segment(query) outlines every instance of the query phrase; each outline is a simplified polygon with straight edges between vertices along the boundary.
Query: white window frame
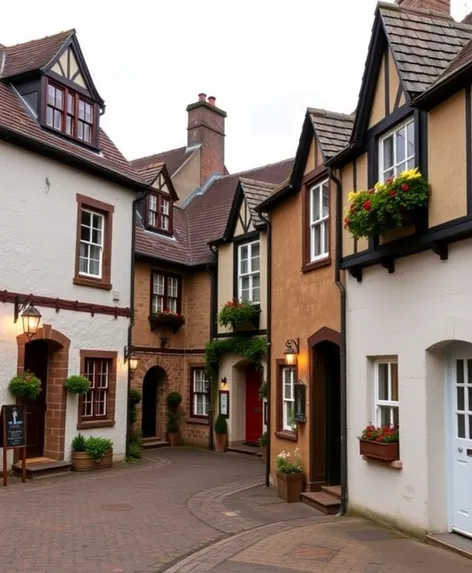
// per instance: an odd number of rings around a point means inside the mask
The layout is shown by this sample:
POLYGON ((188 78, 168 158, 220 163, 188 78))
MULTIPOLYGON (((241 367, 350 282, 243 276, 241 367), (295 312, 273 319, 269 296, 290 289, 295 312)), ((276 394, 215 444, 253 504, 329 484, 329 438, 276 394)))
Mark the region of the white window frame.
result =
POLYGON ((376 360, 374 365, 375 371, 375 387, 374 391, 375 397, 375 409, 374 414, 376 426, 382 426, 382 415, 381 417, 382 408, 390 408, 390 425, 394 426, 394 419, 393 412, 396 407, 399 419, 400 410, 399 391, 398 360, 395 358, 385 358, 376 360), (380 378, 379 372, 381 364, 388 364, 388 400, 381 399, 379 390, 380 378), (392 400, 392 364, 396 365, 397 373, 397 400, 392 400))
POLYGON ((204 418, 209 418, 209 396, 208 394, 209 382, 206 376, 204 368, 194 368, 192 376, 192 399, 193 397, 192 413, 193 417, 204 418), (197 399, 199 395, 203 395, 203 408, 204 414, 197 414, 197 399), (197 382, 203 382, 207 390, 204 392, 199 391, 197 392, 195 388, 197 382), (197 380, 197 374, 201 374, 201 379, 197 380))
POLYGON ((329 257, 329 208, 330 196, 329 179, 327 179, 310 188, 309 195, 309 221, 310 243, 310 262, 315 262, 329 257), (322 216, 317 219, 313 219, 313 198, 315 193, 319 194, 320 215, 322 216), (320 233, 321 242, 319 255, 315 255, 315 228, 319 226, 321 228, 320 233), (328 187, 328 213, 325 217, 323 214, 323 189, 326 184, 328 187), (328 239, 325 240, 327 233, 328 239))
POLYGON ((242 302, 242 279, 248 277, 249 279, 249 302, 256 304, 260 304, 261 286, 260 278, 261 258, 261 248, 260 241, 256 240, 248 243, 244 243, 238 246, 238 262, 237 260, 238 268, 238 299, 242 302), (255 245, 258 245, 259 249, 259 268, 256 272, 252 270, 252 250, 255 245), (243 248, 248 248, 248 270, 246 273, 242 273, 241 268, 241 252, 243 248), (254 296, 254 277, 259 276, 259 297, 257 300, 254 296))
MULTIPOLYGON (((389 138, 401 130, 408 127, 411 124, 413 124, 413 133, 415 138, 415 123, 414 118, 409 118, 408 120, 398 125, 380 138, 378 147, 379 161, 379 181, 384 183, 387 178, 386 175, 386 171, 393 169, 393 176, 395 177, 405 170, 409 169, 408 162, 413 161, 413 164, 416 165, 416 148, 414 143, 414 151, 413 155, 408 155, 408 141, 405 137, 405 159, 401 162, 397 162, 397 152, 396 137, 393 137, 393 146, 394 160, 393 165, 387 169, 384 168, 384 142, 389 138)), ((407 128, 405 133, 408 133, 407 128)))
MULTIPOLYGON (((103 258, 105 235, 105 231, 106 219, 105 215, 101 213, 88 208, 82 207, 80 217, 85 212, 91 215, 90 237, 90 241, 83 240, 81 235, 83 224, 81 219, 80 222, 80 245, 84 244, 89 247, 93 246, 99 248, 99 273, 96 274, 80 270, 80 259, 86 258, 81 256, 79 247, 79 276, 91 277, 97 279, 102 279, 103 273, 103 258), (98 217, 102 220, 101 237, 101 243, 96 243, 92 241, 93 221, 94 216, 98 217)), ((90 256, 86 259, 89 261, 88 266, 90 271, 90 256)))
POLYGON ((291 403, 291 409, 293 410, 295 406, 295 397, 294 393, 295 383, 295 368, 291 367, 282 367, 282 372, 282 430, 287 431, 293 432, 294 428, 289 422, 289 418, 287 405, 291 403), (290 377, 291 389, 291 397, 286 397, 285 391, 286 385, 286 377, 287 373, 290 377))

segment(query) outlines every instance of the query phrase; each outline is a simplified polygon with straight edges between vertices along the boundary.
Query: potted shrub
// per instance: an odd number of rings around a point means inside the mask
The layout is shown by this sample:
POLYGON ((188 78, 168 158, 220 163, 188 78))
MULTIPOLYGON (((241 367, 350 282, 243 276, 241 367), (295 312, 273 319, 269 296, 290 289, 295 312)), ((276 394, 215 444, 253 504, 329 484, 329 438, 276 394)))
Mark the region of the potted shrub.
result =
POLYGON ((92 436, 85 438, 79 433, 72 442, 72 470, 77 471, 87 471, 107 468, 112 466, 113 454, 112 448, 113 444, 111 440, 99 437, 92 436))
POLYGON ((369 238, 384 234, 391 229, 413 224, 417 218, 417 213, 425 209, 429 200, 430 186, 417 168, 405 171, 396 177, 390 177, 383 183, 378 183, 371 189, 367 190, 351 191, 348 195, 349 205, 345 213, 344 226, 354 238, 358 239, 364 237, 369 238))
POLYGON ((222 308, 218 315, 218 320, 220 325, 235 330, 248 330, 260 327, 259 326, 260 307, 252 304, 251 302, 247 301, 241 303, 236 298, 231 301, 228 301, 222 308))
POLYGON ((87 393, 90 387, 90 381, 83 376, 76 375, 72 375, 65 380, 64 385, 66 389, 69 393, 79 395, 83 395, 87 393))
POLYGON ((266 430, 260 437, 258 441, 261 451, 263 463, 267 463, 267 454, 268 434, 266 430))
POLYGON ((8 388, 11 393, 16 397, 23 397, 35 400, 41 391, 41 381, 31 371, 24 371, 24 372, 15 376, 10 380, 8 388))
POLYGON ((221 453, 225 452, 226 448, 227 440, 227 421, 225 417, 221 414, 219 414, 215 422, 215 451, 221 453))
POLYGON ((277 457, 277 472, 278 496, 286 502, 296 502, 300 501, 302 491, 305 479, 305 475, 298 448, 293 453, 293 461, 290 453, 282 451, 277 457))
POLYGON ((175 391, 169 393, 167 397, 167 404, 168 408, 167 415, 167 434, 171 447, 175 447, 179 445, 180 438, 179 434, 181 413, 179 412, 179 408, 182 401, 182 397, 180 393, 175 391))
POLYGON ((359 437, 360 455, 364 456, 368 458, 380 460, 386 462, 391 462, 399 460, 399 428, 390 426, 379 427, 372 425, 368 425, 363 431, 361 436, 359 437))
POLYGON ((137 390, 131 389, 129 393, 129 399, 128 403, 129 411, 129 415, 130 427, 133 427, 136 422, 137 418, 137 411, 136 406, 140 403, 141 399, 141 393, 137 390))

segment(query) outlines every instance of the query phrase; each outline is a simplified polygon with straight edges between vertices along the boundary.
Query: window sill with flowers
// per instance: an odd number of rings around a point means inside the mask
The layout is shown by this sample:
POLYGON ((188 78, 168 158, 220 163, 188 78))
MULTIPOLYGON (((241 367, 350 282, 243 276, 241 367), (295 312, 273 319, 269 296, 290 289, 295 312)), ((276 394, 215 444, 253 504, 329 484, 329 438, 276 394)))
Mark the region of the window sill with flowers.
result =
POLYGON ((218 315, 218 321, 221 326, 232 329, 234 331, 242 331, 258 329, 261 309, 260 311, 260 306, 252 303, 248 301, 240 302, 235 298, 224 305, 218 315))
POLYGON ((152 314, 149 317, 149 321, 151 325, 151 330, 153 330, 157 327, 170 327, 173 331, 174 335, 185 323, 185 317, 179 313, 175 313, 166 309, 164 311, 152 314))
POLYGON ((402 469, 402 464, 399 453, 399 428, 390 426, 381 426, 367 425, 359 438, 359 452, 365 461, 375 461, 396 469, 402 469))
POLYGON ((431 186, 421 174, 417 167, 403 172, 395 178, 391 177, 383 183, 377 182, 374 187, 368 190, 351 191, 348 195, 349 205, 345 213, 344 226, 355 239, 370 238, 385 234, 389 230, 413 224, 418 221, 418 215, 427 208, 431 186))

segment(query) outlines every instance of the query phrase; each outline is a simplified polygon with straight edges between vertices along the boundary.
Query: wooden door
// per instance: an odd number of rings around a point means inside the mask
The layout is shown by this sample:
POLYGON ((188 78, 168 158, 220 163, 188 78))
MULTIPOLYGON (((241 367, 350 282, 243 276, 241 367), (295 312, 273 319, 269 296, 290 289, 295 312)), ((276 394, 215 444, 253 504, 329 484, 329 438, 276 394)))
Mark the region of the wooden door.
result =
POLYGON ((45 421, 47 406, 46 400, 49 350, 47 341, 43 340, 38 340, 27 343, 25 347, 25 359, 24 368, 35 374, 42 381, 42 389, 38 397, 34 400, 23 398, 22 401, 26 406, 27 426, 27 431, 26 442, 27 440, 26 454, 28 458, 39 457, 43 457, 44 443, 45 421))
POLYGON ((261 383, 261 375, 253 368, 251 367, 246 370, 246 442, 250 444, 257 444, 258 440, 262 433, 263 429, 263 406, 262 401, 259 396, 259 391, 261 383))
POLYGON ((151 370, 146 373, 143 383, 142 404, 142 433, 143 437, 155 437, 157 429, 156 417, 157 415, 157 384, 158 386, 156 371, 151 370))

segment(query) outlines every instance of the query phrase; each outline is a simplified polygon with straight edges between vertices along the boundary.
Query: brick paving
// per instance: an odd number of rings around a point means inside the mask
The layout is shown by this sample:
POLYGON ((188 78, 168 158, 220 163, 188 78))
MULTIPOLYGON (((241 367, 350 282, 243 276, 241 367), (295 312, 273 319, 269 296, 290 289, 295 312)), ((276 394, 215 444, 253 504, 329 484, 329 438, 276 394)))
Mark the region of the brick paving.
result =
POLYGON ((23 483, 13 480, 11 486, 0 490, 0 573, 295 573, 471 573, 472 562, 456 555, 407 539, 369 522, 353 517, 338 518, 325 516, 301 504, 286 504, 278 500, 274 491, 262 487, 264 467, 259 460, 235 454, 217 455, 204 450, 179 448, 158 450, 148 454, 143 462, 89 474, 75 474, 23 483))

